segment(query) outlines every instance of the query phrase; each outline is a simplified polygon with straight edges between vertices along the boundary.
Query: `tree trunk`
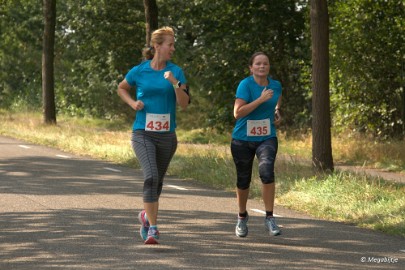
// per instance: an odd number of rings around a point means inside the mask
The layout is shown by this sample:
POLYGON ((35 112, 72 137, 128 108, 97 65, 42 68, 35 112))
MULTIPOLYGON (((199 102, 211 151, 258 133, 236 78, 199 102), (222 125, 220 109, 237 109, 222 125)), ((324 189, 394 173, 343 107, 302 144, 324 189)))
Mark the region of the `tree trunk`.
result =
POLYGON ((400 138, 405 138, 405 82, 404 78, 405 68, 405 63, 403 60, 402 62, 401 80, 402 95, 402 99, 401 102, 402 106, 401 113, 402 127, 401 134, 400 138))
POLYGON ((312 47, 312 86, 313 90, 312 103, 312 160, 314 168, 319 171, 333 171, 334 167, 333 162, 331 142, 331 124, 330 109, 329 86, 329 22, 327 0, 311 0, 311 8, 310 12, 312 47))
POLYGON ((42 65, 42 89, 43 111, 44 124, 56 124, 55 96, 54 89, 54 51, 55 35, 56 13, 56 0, 43 0, 44 28, 43 44, 42 65))
POLYGON ((156 0, 144 0, 145 15, 146 25, 146 46, 149 47, 150 45, 151 36, 152 32, 158 28, 158 8, 156 2, 156 0))

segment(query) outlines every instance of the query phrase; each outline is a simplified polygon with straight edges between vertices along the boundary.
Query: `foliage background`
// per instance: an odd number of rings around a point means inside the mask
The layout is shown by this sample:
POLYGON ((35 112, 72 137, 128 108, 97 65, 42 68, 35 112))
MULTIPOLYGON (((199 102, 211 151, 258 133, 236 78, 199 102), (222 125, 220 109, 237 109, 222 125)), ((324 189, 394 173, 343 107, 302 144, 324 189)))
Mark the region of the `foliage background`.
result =
MULTIPOLYGON (((209 128, 222 132, 228 132, 233 123, 232 113, 233 99, 239 81, 248 75, 248 58, 256 51, 265 51, 270 55, 272 76, 283 84, 283 104, 284 122, 282 128, 288 132, 311 129, 311 68, 308 6, 305 0, 216 0, 194 0, 190 1, 170 0, 158 0, 160 26, 169 25, 176 29, 176 53, 174 61, 185 69, 192 91, 193 101, 188 113, 179 115, 182 119, 182 126, 190 129, 209 128)), ((380 139, 403 138, 405 117, 404 70, 404 3, 400 0, 356 0, 350 1, 335 0, 329 1, 330 23, 331 100, 334 132, 350 131, 363 133, 380 139)), ((129 69, 141 61, 141 51, 145 43, 145 21, 143 1, 108 0, 77 0, 57 1, 57 26, 55 56, 55 92, 58 113, 84 117, 97 117, 109 119, 133 119, 134 113, 124 106, 116 94, 116 86, 129 69)), ((8 109, 26 109, 41 110, 41 64, 43 23, 42 12, 42 0, 1 0, 0 11, 1 40, 0 45, 0 107, 8 109)))

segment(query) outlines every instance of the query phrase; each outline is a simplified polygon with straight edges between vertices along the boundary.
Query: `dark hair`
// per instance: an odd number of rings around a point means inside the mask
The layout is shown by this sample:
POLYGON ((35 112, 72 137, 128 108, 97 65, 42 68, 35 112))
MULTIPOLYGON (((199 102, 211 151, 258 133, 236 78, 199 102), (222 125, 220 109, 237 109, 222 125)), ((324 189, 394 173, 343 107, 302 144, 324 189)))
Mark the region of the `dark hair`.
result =
POLYGON ((269 56, 265 53, 260 51, 255 53, 250 57, 248 64, 249 62, 249 66, 252 66, 255 58, 260 55, 264 55, 265 56, 269 59, 269 56))

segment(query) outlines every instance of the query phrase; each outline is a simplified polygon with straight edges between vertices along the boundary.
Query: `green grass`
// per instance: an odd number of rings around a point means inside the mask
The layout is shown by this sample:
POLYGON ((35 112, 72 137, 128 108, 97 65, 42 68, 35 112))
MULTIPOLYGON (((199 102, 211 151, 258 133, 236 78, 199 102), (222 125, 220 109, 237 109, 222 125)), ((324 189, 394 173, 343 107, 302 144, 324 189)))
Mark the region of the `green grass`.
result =
POLYGON ((371 168, 381 169, 387 171, 405 173, 405 140, 393 140, 384 142, 380 142, 369 138, 364 138, 357 134, 347 134, 344 136, 342 135, 333 137, 333 150, 335 159, 341 163, 353 165, 358 165, 371 168))
POLYGON ((383 231, 404 236, 405 220, 404 215, 405 205, 404 186, 391 183, 376 179, 369 179, 365 177, 361 177, 349 173, 341 172, 321 177, 317 176, 296 180, 289 190, 279 198, 279 202, 287 207, 309 213, 314 216, 325 219, 350 223, 355 224, 359 226, 383 231), (300 206, 295 205, 299 200, 300 206))
MULTIPOLYGON (((311 158, 311 137, 304 134, 293 138, 280 133, 280 153, 276 166, 276 203, 323 219, 349 223, 395 235, 405 236, 405 186, 346 172, 337 172, 330 174, 315 174, 310 167, 299 161, 311 158)), ((138 168, 140 168, 129 144, 131 123, 90 119, 80 119, 58 116, 58 124, 54 126, 43 125, 40 113, 13 113, 0 111, 0 134, 17 138, 61 149, 75 154, 88 156, 138 168)), ((167 173, 188 179, 194 179, 215 188, 234 191, 236 175, 229 147, 230 135, 222 135, 209 130, 196 129, 191 131, 178 130, 179 146, 167 173)), ((379 164, 385 168, 394 166, 396 171, 404 171, 403 157, 404 147, 400 142, 378 143, 357 137, 355 139, 335 137, 333 149, 335 162, 354 164, 364 164, 366 160, 373 168, 379 164)), ((260 199, 260 182, 256 168, 253 173, 253 182, 251 190, 251 198, 260 199)))

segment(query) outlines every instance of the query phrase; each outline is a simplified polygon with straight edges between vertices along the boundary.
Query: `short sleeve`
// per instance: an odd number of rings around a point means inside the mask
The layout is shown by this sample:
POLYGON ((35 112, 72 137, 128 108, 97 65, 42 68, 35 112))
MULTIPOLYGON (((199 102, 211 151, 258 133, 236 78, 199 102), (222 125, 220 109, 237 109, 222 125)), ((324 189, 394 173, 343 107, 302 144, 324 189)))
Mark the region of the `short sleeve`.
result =
POLYGON ((134 67, 129 71, 125 77, 126 80, 130 86, 136 86, 136 82, 138 71, 138 67, 140 66, 136 66, 134 67))
POLYGON ((251 97, 248 85, 248 81, 245 79, 246 80, 242 80, 238 86, 236 93, 236 94, 235 98, 239 98, 245 100, 246 102, 250 102, 251 97))
POLYGON ((183 84, 186 84, 187 82, 186 78, 182 69, 180 67, 178 71, 178 76, 176 76, 179 81, 183 84))

